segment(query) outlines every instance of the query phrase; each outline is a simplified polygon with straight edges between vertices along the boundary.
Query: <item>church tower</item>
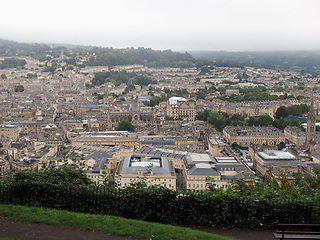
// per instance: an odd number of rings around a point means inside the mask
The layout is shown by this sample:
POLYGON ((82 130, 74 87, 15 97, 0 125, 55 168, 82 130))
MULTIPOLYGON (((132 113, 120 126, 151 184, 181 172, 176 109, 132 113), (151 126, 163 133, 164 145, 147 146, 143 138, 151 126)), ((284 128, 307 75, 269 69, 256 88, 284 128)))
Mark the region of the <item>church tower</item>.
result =
POLYGON ((307 122, 306 136, 305 149, 311 152, 312 146, 315 144, 316 140, 316 119, 314 107, 313 93, 312 95, 311 102, 307 122))
POLYGON ((131 106, 132 116, 132 120, 140 120, 140 114, 139 107, 138 96, 135 97, 135 99, 133 95, 132 97, 131 106))

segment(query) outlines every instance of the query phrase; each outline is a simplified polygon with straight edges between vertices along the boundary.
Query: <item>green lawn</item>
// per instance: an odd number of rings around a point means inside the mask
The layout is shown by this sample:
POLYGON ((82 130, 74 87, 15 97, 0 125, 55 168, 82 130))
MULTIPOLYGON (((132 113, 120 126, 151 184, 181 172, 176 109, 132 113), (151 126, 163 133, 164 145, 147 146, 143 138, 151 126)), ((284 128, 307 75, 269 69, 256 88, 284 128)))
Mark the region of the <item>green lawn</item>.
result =
POLYGON ((113 216, 103 215, 94 215, 42 208, 29 207, 10 205, 0 205, 0 216, 6 217, 12 220, 17 220, 38 223, 48 224, 58 226, 65 226, 78 227, 79 229, 92 231, 92 230, 105 232, 110 234, 124 236, 129 236, 141 238, 165 240, 169 239, 182 240, 186 239, 193 240, 233 240, 236 238, 221 236, 191 229, 169 225, 160 224, 128 219, 113 216))

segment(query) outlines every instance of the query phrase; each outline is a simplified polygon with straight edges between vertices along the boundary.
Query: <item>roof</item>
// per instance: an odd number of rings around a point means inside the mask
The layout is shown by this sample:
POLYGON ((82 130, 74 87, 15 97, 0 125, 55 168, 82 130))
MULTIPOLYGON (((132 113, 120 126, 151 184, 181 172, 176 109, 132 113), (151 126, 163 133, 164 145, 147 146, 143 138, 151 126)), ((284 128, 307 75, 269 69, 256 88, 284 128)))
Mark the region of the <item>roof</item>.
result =
POLYGON ((238 161, 233 157, 215 157, 215 158, 218 164, 219 163, 238 163, 238 161))
POLYGON ((206 163, 196 163, 192 168, 188 170, 188 175, 195 175, 212 176, 220 176, 219 172, 216 170, 211 168, 210 164, 206 163))
POLYGON ((151 156, 135 155, 130 155, 124 159, 120 173, 136 173, 140 170, 141 170, 145 173, 147 173, 149 169, 153 171, 153 173, 170 173, 170 169, 169 162, 166 158, 160 157, 151 156))
POLYGON ((261 157, 266 160, 296 160, 296 157, 292 154, 288 152, 283 151, 271 150, 267 150, 263 152, 258 152, 257 154, 261 157))

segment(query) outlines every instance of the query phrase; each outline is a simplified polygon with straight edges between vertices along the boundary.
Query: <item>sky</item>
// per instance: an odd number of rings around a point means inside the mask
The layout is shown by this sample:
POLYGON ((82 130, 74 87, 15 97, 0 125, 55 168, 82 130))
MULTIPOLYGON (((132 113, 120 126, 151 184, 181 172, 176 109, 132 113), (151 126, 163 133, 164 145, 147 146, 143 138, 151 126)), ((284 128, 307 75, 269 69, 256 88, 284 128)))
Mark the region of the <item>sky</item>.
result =
POLYGON ((291 50, 320 50, 320 0, 314 0, 160 0, 85 0, 11 0, 1 2, 0 38, 19 42, 32 43, 64 43, 84 45, 92 45, 117 48, 136 47, 144 47, 159 50, 171 49, 177 51, 211 50, 218 51, 268 51, 291 50))

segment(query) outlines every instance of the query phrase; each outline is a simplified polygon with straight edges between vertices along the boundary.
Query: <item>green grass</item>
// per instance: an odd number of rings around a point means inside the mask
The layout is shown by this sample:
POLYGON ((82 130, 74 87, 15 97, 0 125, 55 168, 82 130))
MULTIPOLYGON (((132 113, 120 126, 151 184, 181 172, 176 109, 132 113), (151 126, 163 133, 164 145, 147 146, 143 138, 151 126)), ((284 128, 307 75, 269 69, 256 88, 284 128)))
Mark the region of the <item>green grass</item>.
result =
POLYGON ((317 117, 316 115, 316 120, 319 120, 320 122, 320 115, 318 115, 317 117))
POLYGON ((76 227, 83 230, 96 231, 100 231, 115 235, 128 236, 158 240, 165 240, 169 239, 182 240, 186 239, 193 240, 233 240, 236 238, 227 237, 181 227, 174 226, 128 219, 113 216, 103 215, 94 215, 57 210, 47 209, 43 208, 29 207, 10 205, 0 205, 0 216, 9 218, 11 220, 16 220, 60 226, 76 227))

